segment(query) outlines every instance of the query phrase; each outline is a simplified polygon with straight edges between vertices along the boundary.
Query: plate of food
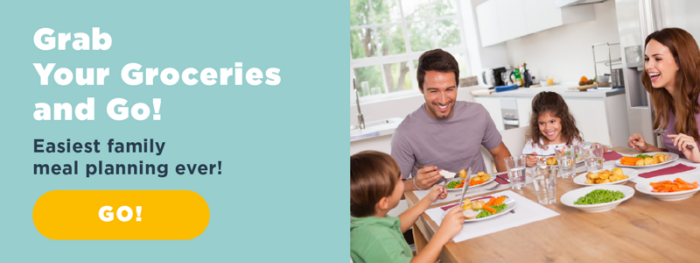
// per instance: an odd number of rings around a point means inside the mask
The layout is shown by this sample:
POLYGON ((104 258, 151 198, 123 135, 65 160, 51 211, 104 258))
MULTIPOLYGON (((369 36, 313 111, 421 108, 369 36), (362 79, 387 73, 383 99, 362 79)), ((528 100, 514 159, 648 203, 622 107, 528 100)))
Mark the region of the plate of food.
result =
MULTIPOLYGON (((549 157, 541 158, 541 161, 545 162, 546 165, 558 165, 558 161, 556 157, 553 156, 549 157)), ((582 154, 576 154, 575 161, 576 164, 581 163, 584 161, 584 158, 582 154)))
POLYGON ((650 167, 664 165, 672 162, 678 159, 679 155, 674 153, 658 152, 654 152, 650 153, 647 153, 635 155, 627 155, 616 161, 616 165, 622 167, 638 168, 645 167, 650 167))
MULTIPOLYGON (((487 184, 495 180, 496 176, 491 176, 489 174, 482 172, 477 173, 477 174, 470 176, 469 187, 474 188, 482 186, 487 184)), ((459 173, 459 177, 449 180, 446 186, 448 191, 458 191, 462 190, 465 183, 467 182, 466 177, 466 172, 464 169, 459 173)))
POLYGON ((611 170, 605 170, 598 172, 590 172, 576 176, 573 181, 577 184, 586 186, 599 185, 607 185, 624 183, 633 179, 637 177, 639 173, 636 169, 615 167, 611 170))
POLYGON ((581 188, 570 191, 561 196, 561 204, 579 209, 585 212, 593 213, 609 211, 617 207, 621 203, 629 199, 634 195, 635 191, 634 189, 628 186, 620 185, 598 185, 594 186, 581 188))
MULTIPOLYGON (((465 218, 464 222, 475 222, 492 219, 508 213, 516 207, 517 205, 516 201, 504 195, 500 196, 488 196, 472 199, 464 199, 463 212, 465 218)), ((448 210, 443 213, 443 216, 449 211, 448 210)))
POLYGON ((639 192, 650 195, 662 201, 675 201, 687 199, 691 197, 700 190, 698 186, 698 181, 700 181, 700 176, 696 175, 667 175, 644 179, 638 181, 635 187, 639 192))

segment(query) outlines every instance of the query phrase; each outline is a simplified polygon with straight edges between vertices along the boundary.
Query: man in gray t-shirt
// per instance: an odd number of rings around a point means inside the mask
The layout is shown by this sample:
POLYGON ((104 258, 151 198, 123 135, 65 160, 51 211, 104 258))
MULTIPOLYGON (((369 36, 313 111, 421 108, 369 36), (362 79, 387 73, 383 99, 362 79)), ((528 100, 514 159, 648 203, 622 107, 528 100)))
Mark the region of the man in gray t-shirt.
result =
POLYGON ((404 181, 405 191, 428 189, 442 178, 438 172, 443 169, 454 172, 471 167, 473 172, 486 171, 480 151, 481 144, 493 155, 498 171, 506 171, 504 158, 512 156, 502 142, 500 134, 485 108, 480 104, 462 101, 456 101, 459 70, 456 60, 447 52, 438 49, 426 52, 419 58, 418 75, 418 83, 425 100, 424 104, 406 117, 396 130, 392 138, 391 147, 391 155, 398 163, 404 179, 409 179, 409 174, 413 175, 413 179, 404 181), (414 166, 423 166, 419 170, 414 166))

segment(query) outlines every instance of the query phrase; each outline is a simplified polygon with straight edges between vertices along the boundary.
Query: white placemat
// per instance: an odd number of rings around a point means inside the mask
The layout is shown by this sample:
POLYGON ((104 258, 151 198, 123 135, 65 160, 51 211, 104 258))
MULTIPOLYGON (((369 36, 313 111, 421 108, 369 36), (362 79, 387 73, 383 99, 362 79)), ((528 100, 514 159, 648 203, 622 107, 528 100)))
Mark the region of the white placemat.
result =
MULTIPOLYGON (((453 242, 459 242, 481 236, 493 233, 515 227, 542 220, 559 215, 559 214, 541 205, 511 191, 505 191, 497 194, 498 196, 506 194, 509 198, 513 198, 517 203, 515 209, 516 213, 510 213, 488 220, 476 222, 464 223, 462 231, 453 238, 453 242)), ((444 211, 439 207, 426 210, 427 215, 440 226, 444 211)))
MULTIPOLYGON (((498 188, 491 190, 487 190, 493 187, 493 183, 489 183, 491 184, 476 188, 472 189, 468 189, 466 196, 470 198, 475 196, 480 195, 491 192, 498 191, 510 188, 510 184, 501 184, 498 188)), ((456 200, 459 200, 461 191, 448 191, 448 196, 444 199, 439 199, 432 204, 436 204, 448 202, 456 200)), ((420 201, 429 193, 429 190, 417 190, 413 192, 420 201)), ((526 178, 526 184, 532 183, 532 179, 528 176, 526 178)))

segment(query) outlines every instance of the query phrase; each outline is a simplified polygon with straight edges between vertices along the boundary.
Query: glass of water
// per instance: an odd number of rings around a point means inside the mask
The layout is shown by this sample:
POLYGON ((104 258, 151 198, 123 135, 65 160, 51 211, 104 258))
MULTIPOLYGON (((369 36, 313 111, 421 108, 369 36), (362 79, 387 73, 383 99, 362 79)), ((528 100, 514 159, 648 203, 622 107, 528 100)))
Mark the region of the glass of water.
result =
POLYGON ((547 166, 541 167, 537 166, 534 170, 533 184, 535 188, 539 203, 544 205, 556 203, 557 196, 556 195, 556 175, 554 166, 547 166))
POLYGON ((602 170, 603 168, 604 159, 602 157, 602 148, 596 149, 592 147, 593 148, 589 149, 589 154, 586 156, 585 161, 586 168, 588 172, 598 172, 602 170))
POLYGON ((525 171, 526 163, 526 159, 527 155, 520 155, 518 156, 513 156, 505 158, 504 161, 506 165, 509 172, 510 183, 513 190, 516 190, 524 188, 526 183, 525 171))
POLYGON ((568 155, 563 155, 558 158, 559 168, 558 166, 559 170, 558 172, 560 177, 565 178, 570 178, 574 177, 575 173, 575 156, 570 154, 568 155))

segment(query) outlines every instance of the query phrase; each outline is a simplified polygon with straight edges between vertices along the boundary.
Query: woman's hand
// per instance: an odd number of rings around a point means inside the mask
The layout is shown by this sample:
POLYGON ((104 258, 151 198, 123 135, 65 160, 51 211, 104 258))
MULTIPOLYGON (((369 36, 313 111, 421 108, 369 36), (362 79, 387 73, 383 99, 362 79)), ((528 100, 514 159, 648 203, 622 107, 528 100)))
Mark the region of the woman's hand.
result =
POLYGON ((648 149, 648 145, 640 134, 636 133, 629 137, 628 142, 628 146, 638 151, 643 153, 644 152, 648 149))
POLYGON ((441 185, 436 185, 431 188, 431 189, 427 196, 426 196, 431 203, 435 203, 438 199, 445 199, 447 196, 447 192, 445 187, 441 185))
POLYGON ((537 157, 535 152, 532 153, 526 157, 526 165, 527 167, 531 167, 535 165, 536 165, 537 161, 538 163, 539 158, 537 157))
POLYGON ((700 162, 700 152, 695 141, 693 137, 680 133, 676 135, 666 135, 673 141, 673 145, 678 147, 679 151, 681 151, 685 155, 688 160, 695 162, 700 162), (692 146, 692 149, 688 149, 688 146, 692 146))

